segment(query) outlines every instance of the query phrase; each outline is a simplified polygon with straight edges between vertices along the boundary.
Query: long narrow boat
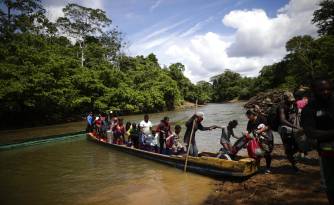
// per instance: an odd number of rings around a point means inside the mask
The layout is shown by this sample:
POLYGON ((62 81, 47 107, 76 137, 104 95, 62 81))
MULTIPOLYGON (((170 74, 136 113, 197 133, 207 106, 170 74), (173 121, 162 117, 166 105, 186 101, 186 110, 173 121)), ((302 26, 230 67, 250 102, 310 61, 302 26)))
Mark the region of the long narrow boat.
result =
MULTIPOLYGON (((230 176, 237 177, 245 177, 253 175, 257 171, 257 167, 254 159, 248 158, 243 158, 236 161, 215 158, 213 157, 209 157, 207 156, 214 153, 205 153, 206 156, 198 157, 193 157, 189 156, 187 170, 205 175, 216 177, 230 176)), ((104 140, 97 138, 93 133, 87 133, 87 139, 101 145, 139 157, 145 158, 151 160, 179 168, 184 168, 185 160, 185 156, 167 155, 160 154, 134 148, 128 147, 124 145, 120 145, 114 144, 109 143, 104 140)))

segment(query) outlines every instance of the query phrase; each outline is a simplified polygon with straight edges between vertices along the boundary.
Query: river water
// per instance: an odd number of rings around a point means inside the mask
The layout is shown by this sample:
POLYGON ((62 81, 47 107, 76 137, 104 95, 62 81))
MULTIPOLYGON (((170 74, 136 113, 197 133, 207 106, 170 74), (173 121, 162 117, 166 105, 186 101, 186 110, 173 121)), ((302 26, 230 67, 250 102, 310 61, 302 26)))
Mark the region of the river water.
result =
MULTIPOLYGON (((185 174, 180 170, 109 149, 86 140, 84 134, 80 137, 74 139, 0 152, 0 204, 111 204, 202 204, 214 189, 215 180, 204 176, 189 173, 185 174)), ((240 134, 245 129, 246 121, 242 104, 211 104, 198 108, 205 113, 204 125, 226 125, 229 120, 236 119, 240 122, 236 132, 240 134)), ((217 130, 202 132, 198 131, 196 135, 199 151, 216 151, 220 148, 219 139, 221 130, 217 130)), ((192 110, 153 114, 150 119, 157 124, 163 116, 168 115, 171 120, 183 124, 188 117, 193 114, 192 110)), ((139 121, 143 116, 126 116, 124 120, 139 121)))

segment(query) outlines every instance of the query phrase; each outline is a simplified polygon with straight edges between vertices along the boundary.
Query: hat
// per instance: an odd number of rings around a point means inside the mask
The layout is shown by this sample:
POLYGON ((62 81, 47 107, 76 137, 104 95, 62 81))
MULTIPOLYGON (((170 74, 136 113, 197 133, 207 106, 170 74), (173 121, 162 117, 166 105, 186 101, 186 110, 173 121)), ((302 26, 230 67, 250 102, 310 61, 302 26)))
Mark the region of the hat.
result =
POLYGON ((114 112, 112 110, 108 113, 112 114, 114 112))
POLYGON ((246 111, 246 115, 248 116, 253 115, 257 115, 257 113, 252 109, 250 109, 246 111))
POLYGON ((290 102, 296 101, 295 100, 295 99, 292 93, 290 92, 284 92, 284 99, 290 102))
POLYGON ((258 129, 260 130, 261 129, 265 128, 265 125, 263 124, 259 124, 257 128, 258 129))
POLYGON ((202 112, 196 112, 195 116, 196 114, 196 116, 204 118, 204 113, 202 112))

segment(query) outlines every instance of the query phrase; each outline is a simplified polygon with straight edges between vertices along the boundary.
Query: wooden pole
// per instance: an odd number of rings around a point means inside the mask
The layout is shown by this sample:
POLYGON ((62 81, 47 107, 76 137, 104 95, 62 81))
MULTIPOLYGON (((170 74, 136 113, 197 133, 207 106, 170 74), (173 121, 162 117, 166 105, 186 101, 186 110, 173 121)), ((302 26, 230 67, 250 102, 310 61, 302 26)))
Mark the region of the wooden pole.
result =
MULTIPOLYGON (((187 166, 190 149, 190 146, 192 146, 192 141, 194 129, 196 121, 196 116, 195 119, 193 121, 191 133, 189 139, 190 137, 188 144, 188 146, 186 158, 184 168, 184 172, 188 171, 187 170, 187 166)), ((195 115, 197 111, 197 103, 198 103, 196 99, 195 110, 195 115)))

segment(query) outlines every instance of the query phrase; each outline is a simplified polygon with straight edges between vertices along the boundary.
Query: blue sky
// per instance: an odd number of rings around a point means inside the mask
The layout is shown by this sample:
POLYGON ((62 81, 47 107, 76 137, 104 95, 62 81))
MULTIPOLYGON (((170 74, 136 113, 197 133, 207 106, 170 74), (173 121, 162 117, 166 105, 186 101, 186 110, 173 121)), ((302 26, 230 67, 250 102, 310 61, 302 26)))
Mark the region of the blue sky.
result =
POLYGON ((209 80, 210 77, 223 72, 228 69, 238 72, 245 76, 256 76, 263 66, 279 61, 286 54, 285 47, 286 41, 296 35, 309 35, 316 36, 316 27, 310 23, 314 11, 318 6, 319 0, 184 0, 61 0, 44 0, 43 3, 48 11, 49 18, 53 20, 62 15, 61 9, 68 3, 75 2, 87 7, 100 8, 106 11, 108 16, 113 20, 113 25, 118 27, 125 35, 125 40, 130 43, 123 51, 129 55, 147 55, 155 52, 161 65, 168 65, 175 62, 180 62, 186 65, 185 74, 194 82, 201 80, 209 80))
POLYGON ((208 20, 208 22, 200 29, 196 32, 203 33, 210 31, 217 32, 225 34, 233 32, 231 28, 225 27, 222 26, 221 19, 230 11, 234 9, 239 9, 262 8, 266 10, 269 15, 276 15, 277 8, 280 8, 287 3, 287 0, 274 0, 276 1, 260 0, 253 1, 251 0, 211 0, 207 1, 203 0, 148 0, 144 1, 134 0, 125 0, 123 1, 108 1, 104 3, 106 10, 113 20, 115 25, 118 25, 120 29, 126 33, 130 39, 138 34, 155 25, 159 27, 171 25, 177 22, 185 21, 183 24, 171 30, 172 31, 181 31, 194 26, 199 22, 208 20))

